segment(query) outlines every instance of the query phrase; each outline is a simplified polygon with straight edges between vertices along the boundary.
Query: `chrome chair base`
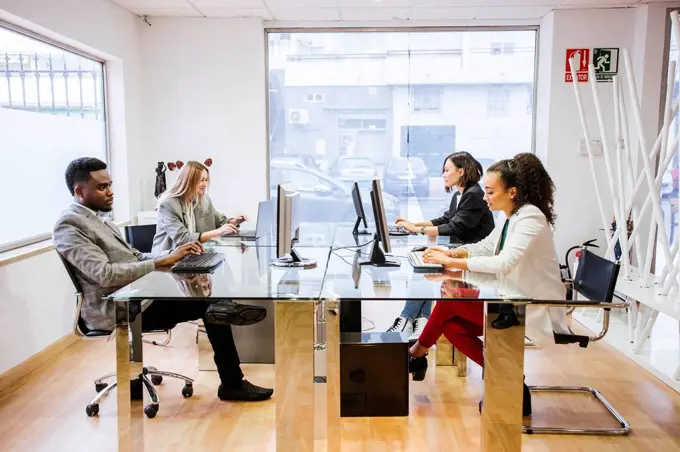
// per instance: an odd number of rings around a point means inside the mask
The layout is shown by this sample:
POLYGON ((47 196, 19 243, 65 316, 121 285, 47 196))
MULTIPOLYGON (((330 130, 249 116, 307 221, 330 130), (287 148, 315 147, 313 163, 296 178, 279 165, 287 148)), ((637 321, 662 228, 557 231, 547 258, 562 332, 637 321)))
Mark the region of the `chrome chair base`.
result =
MULTIPOLYGON (((193 394, 193 379, 180 374, 159 370, 154 367, 144 367, 141 375, 142 383, 151 401, 149 405, 145 406, 144 411, 148 418, 154 418, 158 412, 160 401, 160 397, 155 386, 161 384, 164 377, 174 378, 184 381, 185 385, 182 390, 182 394, 184 398, 190 398, 193 394)), ((109 385, 104 381, 116 377, 116 373, 109 373, 99 378, 94 381, 95 387, 97 394, 88 404, 86 408, 86 414, 90 417, 97 416, 99 412, 99 402, 115 388, 117 384, 115 381, 109 385)))
POLYGON ((620 436, 627 435, 631 430, 630 424, 626 421, 596 389, 590 387, 580 386, 528 386, 531 394, 541 392, 566 393, 580 393, 591 394, 609 413, 618 423, 621 427, 607 428, 569 427, 560 427, 523 425, 522 428, 523 433, 530 434, 579 434, 602 435, 611 435, 620 436))

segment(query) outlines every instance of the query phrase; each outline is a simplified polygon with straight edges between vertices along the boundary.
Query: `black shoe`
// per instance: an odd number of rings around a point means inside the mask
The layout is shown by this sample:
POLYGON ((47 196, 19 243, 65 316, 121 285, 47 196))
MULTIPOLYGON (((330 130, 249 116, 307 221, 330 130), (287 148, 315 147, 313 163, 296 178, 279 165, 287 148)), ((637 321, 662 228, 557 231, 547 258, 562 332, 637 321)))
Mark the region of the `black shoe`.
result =
POLYGON ((246 380, 242 380, 240 386, 232 388, 226 387, 222 384, 218 387, 218 396, 221 401, 261 401, 269 399, 273 393, 273 389, 263 388, 252 384, 246 380))
MULTIPOLYGON (((532 415, 531 393, 526 384, 523 384, 523 397, 522 416, 527 417, 532 415)), ((479 412, 481 415, 483 404, 483 400, 479 402, 479 412)))
POLYGON ((141 378, 139 378, 130 381, 130 386, 131 400, 136 401, 143 400, 143 382, 141 378))
POLYGON ((427 354, 423 356, 418 358, 414 357, 409 353, 409 373, 413 374, 412 377, 413 381, 423 381, 426 375, 427 367, 428 367, 427 354))
POLYGON ((518 326, 520 323, 517 316, 514 312, 511 314, 500 314, 497 319, 492 322, 492 327, 496 329, 505 329, 514 326, 518 326))
POLYGON ((206 320, 209 324, 222 325, 228 325, 243 326, 252 325, 260 322, 266 318, 267 313, 265 308, 261 306, 257 306, 238 304, 228 300, 211 303, 206 312, 206 320))

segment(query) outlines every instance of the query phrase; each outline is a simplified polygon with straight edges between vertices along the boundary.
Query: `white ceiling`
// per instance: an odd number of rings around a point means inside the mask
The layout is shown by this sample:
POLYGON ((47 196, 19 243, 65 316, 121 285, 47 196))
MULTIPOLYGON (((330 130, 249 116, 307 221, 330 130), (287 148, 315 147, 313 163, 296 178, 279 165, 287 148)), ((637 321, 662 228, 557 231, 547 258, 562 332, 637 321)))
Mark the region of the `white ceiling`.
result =
POLYGON ((199 17, 258 17, 265 20, 290 21, 370 21, 403 20, 495 19, 537 19, 554 9, 610 7, 626 7, 644 3, 663 2, 668 0, 111 0, 140 16, 199 17))

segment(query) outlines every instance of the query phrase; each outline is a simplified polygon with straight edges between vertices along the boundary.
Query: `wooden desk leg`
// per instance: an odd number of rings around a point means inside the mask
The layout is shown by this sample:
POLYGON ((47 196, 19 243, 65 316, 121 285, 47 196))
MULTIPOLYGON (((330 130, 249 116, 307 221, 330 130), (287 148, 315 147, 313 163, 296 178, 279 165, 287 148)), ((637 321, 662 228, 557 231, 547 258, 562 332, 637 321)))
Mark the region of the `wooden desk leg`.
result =
POLYGON ((118 441, 118 450, 122 452, 143 451, 144 447, 143 423, 144 425, 143 402, 131 402, 130 381, 142 373, 143 362, 142 357, 141 314, 137 315, 135 322, 129 322, 129 302, 116 302, 115 310, 116 324, 115 330, 116 334, 115 340, 116 348, 116 377, 118 441))
POLYGON ((484 391, 482 417, 481 442, 481 451, 486 452, 520 452, 522 439, 522 415, 524 344, 525 331, 524 318, 520 318, 521 325, 504 329, 494 329, 490 324, 497 318, 497 314, 488 314, 489 303, 486 303, 485 327, 484 380, 484 391))
POLYGON ((275 301, 275 389, 274 396, 276 403, 276 452, 314 452, 314 447, 314 380, 314 336, 315 308, 313 302, 295 301, 275 301))
POLYGON ((466 377, 468 369, 468 360, 466 355, 457 350, 453 349, 453 364, 456 369, 456 375, 459 377, 466 377))
POLYGON ((443 335, 436 341, 436 366, 454 366, 454 350, 452 345, 443 335))
POLYGON ((326 367, 327 405, 327 452, 340 452, 341 448, 341 433, 340 384, 340 316, 337 314, 339 305, 338 301, 326 301, 326 359, 327 363, 326 367))

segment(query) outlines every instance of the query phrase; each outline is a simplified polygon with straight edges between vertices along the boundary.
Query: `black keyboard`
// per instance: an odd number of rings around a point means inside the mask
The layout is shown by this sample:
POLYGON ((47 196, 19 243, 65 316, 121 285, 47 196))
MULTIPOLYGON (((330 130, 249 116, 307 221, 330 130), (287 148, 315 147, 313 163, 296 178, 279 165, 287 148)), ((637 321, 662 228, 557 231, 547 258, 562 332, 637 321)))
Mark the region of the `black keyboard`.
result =
POLYGON ((399 227, 395 225, 388 225, 388 234, 393 235, 408 235, 411 233, 403 227, 399 227))
POLYGON ((224 258, 224 254, 213 252, 204 252, 199 255, 188 255, 172 267, 172 271, 178 273, 206 273, 211 272, 223 262, 224 258))

